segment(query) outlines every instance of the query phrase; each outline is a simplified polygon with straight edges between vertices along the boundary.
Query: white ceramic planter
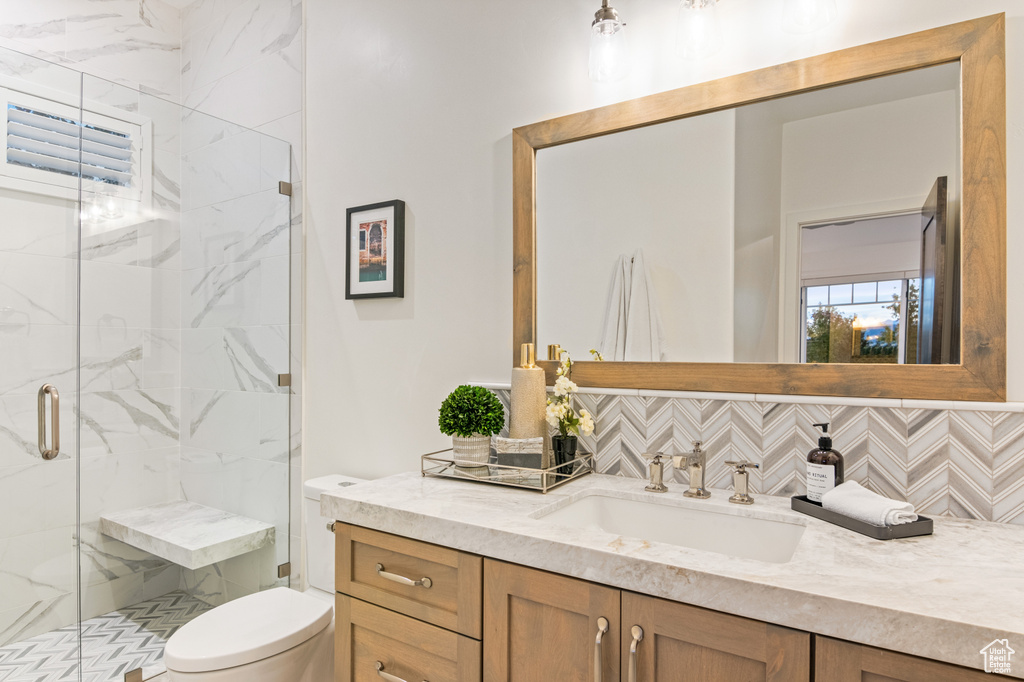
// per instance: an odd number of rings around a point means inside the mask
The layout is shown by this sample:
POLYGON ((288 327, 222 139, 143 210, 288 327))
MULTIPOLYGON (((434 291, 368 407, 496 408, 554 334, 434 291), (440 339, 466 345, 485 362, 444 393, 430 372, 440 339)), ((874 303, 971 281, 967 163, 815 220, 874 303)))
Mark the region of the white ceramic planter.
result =
POLYGON ((453 457, 458 467, 479 467, 488 463, 490 454, 490 436, 475 434, 469 437, 452 436, 453 448, 453 457))

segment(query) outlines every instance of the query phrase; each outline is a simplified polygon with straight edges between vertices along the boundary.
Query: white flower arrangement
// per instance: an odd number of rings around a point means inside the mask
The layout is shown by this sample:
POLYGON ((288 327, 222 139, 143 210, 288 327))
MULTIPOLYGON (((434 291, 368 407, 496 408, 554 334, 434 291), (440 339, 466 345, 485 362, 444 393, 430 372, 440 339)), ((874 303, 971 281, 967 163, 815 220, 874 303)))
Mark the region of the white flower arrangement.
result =
POLYGON ((557 376, 554 386, 554 396, 547 400, 546 419, 551 426, 557 427, 561 436, 567 436, 571 433, 577 435, 590 436, 594 430, 594 422, 593 417, 587 410, 581 409, 577 415, 572 406, 572 395, 578 391, 578 386, 571 379, 572 362, 568 352, 562 350, 563 356, 560 365, 556 372, 557 376))

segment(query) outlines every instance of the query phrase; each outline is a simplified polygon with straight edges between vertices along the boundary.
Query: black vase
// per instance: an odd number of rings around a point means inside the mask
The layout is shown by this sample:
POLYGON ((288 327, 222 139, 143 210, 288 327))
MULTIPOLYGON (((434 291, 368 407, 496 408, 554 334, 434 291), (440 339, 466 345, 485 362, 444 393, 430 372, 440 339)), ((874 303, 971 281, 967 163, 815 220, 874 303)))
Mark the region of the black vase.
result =
POLYGON ((557 467, 556 473, 567 475, 572 473, 573 465, 569 464, 575 459, 577 450, 578 440, 576 436, 572 435, 563 436, 561 435, 552 436, 552 445, 554 460, 553 464, 557 467))

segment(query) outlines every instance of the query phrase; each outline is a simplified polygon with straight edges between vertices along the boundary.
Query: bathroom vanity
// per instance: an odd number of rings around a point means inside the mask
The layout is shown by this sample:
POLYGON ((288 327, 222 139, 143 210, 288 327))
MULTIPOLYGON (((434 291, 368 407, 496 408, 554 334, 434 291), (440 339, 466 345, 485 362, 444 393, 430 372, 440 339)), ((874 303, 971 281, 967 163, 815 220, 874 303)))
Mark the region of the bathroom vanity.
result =
MULTIPOLYGON (((728 491, 713 490, 711 500, 687 500, 680 485, 661 495, 644 492, 642 481, 593 474, 545 494, 401 474, 323 496, 322 515, 336 519, 337 595, 336 679, 427 680, 679 680, 689 671, 700 681, 747 679, 781 680, 990 680, 981 650, 996 640, 1007 639, 1011 648, 1024 645, 1024 580, 1018 567, 1024 552, 1024 527, 952 519, 935 519, 935 535, 887 542, 873 540, 789 510, 789 499, 759 495, 751 508, 727 503, 728 491), (632 533, 612 525, 642 514, 632 533), (615 512, 603 519, 593 509, 615 512)), ((1024 679, 1024 665, 1013 661, 1011 676, 1024 679)))

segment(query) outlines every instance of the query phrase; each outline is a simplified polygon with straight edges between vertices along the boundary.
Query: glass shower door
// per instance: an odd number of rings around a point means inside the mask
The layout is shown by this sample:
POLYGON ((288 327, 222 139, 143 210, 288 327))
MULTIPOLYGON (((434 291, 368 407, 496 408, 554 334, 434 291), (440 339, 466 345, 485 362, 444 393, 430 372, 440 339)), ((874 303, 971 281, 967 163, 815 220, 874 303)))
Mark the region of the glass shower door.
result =
POLYGON ((290 149, 287 143, 124 86, 0 48, 0 81, 6 149, 0 160, 0 681, 67 682, 115 680, 140 667, 147 677, 160 671, 164 643, 178 627, 211 607, 257 591, 289 584, 290 534, 289 324, 290 320, 290 149), (118 534, 116 517, 145 517, 157 506, 173 530, 179 509, 198 507, 228 515, 227 533, 241 520, 260 525, 258 542, 246 536, 230 537, 212 563, 190 563, 159 545, 118 534))
POLYGON ((79 271, 79 191, 77 175, 78 139, 75 121, 80 120, 81 74, 8 50, 0 50, 0 94, 6 145, 0 167, 0 680, 36 679, 45 672, 69 681, 79 679, 80 658, 77 533, 77 455, 79 271))

